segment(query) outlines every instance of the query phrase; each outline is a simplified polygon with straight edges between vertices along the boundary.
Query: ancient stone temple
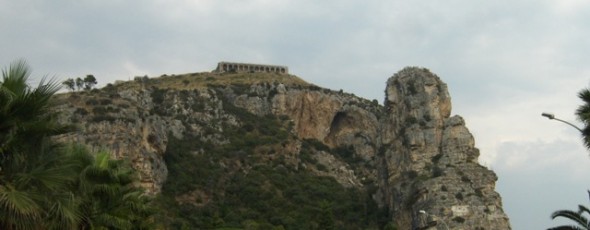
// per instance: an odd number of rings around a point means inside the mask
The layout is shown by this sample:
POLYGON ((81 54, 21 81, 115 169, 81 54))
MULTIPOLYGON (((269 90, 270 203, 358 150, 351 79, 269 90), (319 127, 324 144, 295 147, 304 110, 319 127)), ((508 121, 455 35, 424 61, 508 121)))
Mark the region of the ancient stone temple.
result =
POLYGON ((270 72, 284 74, 288 74, 288 67, 286 66, 273 65, 253 64, 246 63, 226 62, 219 62, 217 68, 213 71, 218 73, 229 72, 270 72))

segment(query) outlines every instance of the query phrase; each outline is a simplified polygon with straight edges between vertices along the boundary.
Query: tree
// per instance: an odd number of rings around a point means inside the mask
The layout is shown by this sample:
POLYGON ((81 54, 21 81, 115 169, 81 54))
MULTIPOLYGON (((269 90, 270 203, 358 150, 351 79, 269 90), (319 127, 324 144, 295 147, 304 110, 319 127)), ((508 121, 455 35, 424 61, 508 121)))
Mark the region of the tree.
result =
POLYGON ((92 156, 90 155, 85 147, 78 145, 72 145, 67 151, 71 159, 75 160, 78 169, 77 172, 78 178, 73 185, 76 192, 80 199, 79 209, 82 220, 79 225, 78 229, 149 229, 153 224, 153 219, 151 217, 154 213, 149 204, 150 199, 144 195, 142 190, 134 186, 135 173, 128 163, 121 160, 113 160, 107 152, 100 152, 92 156))
POLYGON ((133 186, 134 171, 122 161, 112 160, 106 152, 98 153, 94 158, 84 147, 69 148, 53 142, 50 136, 67 132, 69 127, 58 124, 50 107, 50 99, 59 89, 59 84, 43 79, 35 89, 26 84, 31 71, 24 61, 18 61, 11 64, 9 68, 2 71, 2 78, 0 84, 0 229, 153 229, 151 214, 150 201, 141 190, 133 186))
POLYGON ((84 89, 85 90, 89 90, 93 88, 97 83, 97 81, 94 75, 90 74, 83 79, 79 77, 75 79, 71 78, 68 79, 62 82, 62 84, 72 91, 84 89))
POLYGON ((319 203, 319 207, 320 211, 318 217, 318 228, 320 229, 331 230, 335 229, 335 224, 333 212, 331 203, 325 200, 323 200, 323 201, 319 203))
POLYGON ((75 82, 77 90, 80 90, 84 88, 84 80, 81 78, 79 77, 75 79, 75 82))
POLYGON ((66 86, 69 90, 74 91, 76 90, 76 84, 74 80, 75 79, 70 78, 66 80, 61 83, 66 86))
POLYGON ((0 229, 40 229, 55 228, 70 229, 78 219, 75 207, 75 200, 70 192, 64 188, 72 181, 73 169, 70 164, 65 163, 56 148, 49 140, 48 136, 62 132, 66 129, 56 123, 49 108, 49 101, 52 95, 59 90, 59 85, 53 81, 42 79, 36 88, 31 88, 27 83, 31 71, 25 61, 19 60, 11 64, 9 68, 2 70, 2 82, 0 82, 0 229))
POLYGON ((576 115, 579 120, 583 123, 582 133, 583 141, 587 149, 590 149, 590 89, 587 88, 582 90, 578 93, 578 97, 585 103, 581 105, 580 105, 576 111, 576 115))
POLYGON ((97 83, 96 79, 93 75, 89 74, 83 80, 84 84, 84 88, 85 90, 89 90, 93 88, 97 83))
MULTIPOLYGON (((550 228, 550 230, 582 229, 590 229, 590 223, 588 219, 585 215, 590 214, 590 210, 586 207, 582 205, 578 205, 578 211, 564 210, 559 210, 552 213, 551 218, 554 219, 558 217, 561 217, 569 219, 576 223, 578 225, 566 225, 550 228)), ((585 103, 580 105, 576 111, 576 115, 578 119, 583 123, 582 134, 583 141, 586 147, 586 148, 590 150, 590 89, 587 88, 582 90, 578 93, 578 97, 585 103)), ((590 191, 588 191, 589 195, 590 197, 590 191)))

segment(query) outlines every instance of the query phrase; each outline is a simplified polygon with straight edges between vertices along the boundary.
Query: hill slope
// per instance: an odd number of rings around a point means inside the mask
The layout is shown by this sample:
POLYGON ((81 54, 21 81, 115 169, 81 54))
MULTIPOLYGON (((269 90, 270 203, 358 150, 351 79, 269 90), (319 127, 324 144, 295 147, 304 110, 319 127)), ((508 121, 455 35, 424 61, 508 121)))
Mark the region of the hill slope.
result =
POLYGON ((60 138, 85 143, 93 147, 109 149, 115 157, 130 159, 141 174, 142 185, 152 194, 159 194, 158 203, 164 210, 159 218, 172 229, 184 226, 191 228, 330 229, 381 229, 394 222, 402 230, 446 224, 452 228, 477 229, 510 229, 508 220, 502 209, 500 196, 494 191, 496 174, 477 163, 478 151, 474 146, 474 140, 459 116, 450 117, 451 103, 445 84, 426 69, 410 67, 402 70, 387 81, 385 106, 350 94, 317 87, 294 76, 265 73, 220 74, 202 73, 154 78, 138 78, 134 81, 110 85, 99 90, 59 95, 57 109, 62 112, 61 121, 79 123, 79 131, 60 138), (422 209, 430 215, 420 214, 422 209))

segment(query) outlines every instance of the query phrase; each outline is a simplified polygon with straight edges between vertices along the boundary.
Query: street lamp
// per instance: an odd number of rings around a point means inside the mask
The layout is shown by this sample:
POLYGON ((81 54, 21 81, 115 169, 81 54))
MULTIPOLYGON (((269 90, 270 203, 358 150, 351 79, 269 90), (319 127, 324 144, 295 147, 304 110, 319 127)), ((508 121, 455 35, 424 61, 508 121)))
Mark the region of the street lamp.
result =
POLYGON ((436 219, 441 220, 441 221, 447 230, 449 230, 449 228, 445 221, 441 219, 436 216, 435 215, 429 214, 424 210, 419 210, 419 213, 424 215, 428 217, 428 216, 432 216, 436 223, 436 219))
POLYGON ((569 122, 565 121, 555 117, 555 115, 550 113, 542 113, 542 116, 546 117, 551 120, 556 120, 562 122, 571 126, 578 130, 578 131, 582 133, 584 131, 578 127, 569 122))

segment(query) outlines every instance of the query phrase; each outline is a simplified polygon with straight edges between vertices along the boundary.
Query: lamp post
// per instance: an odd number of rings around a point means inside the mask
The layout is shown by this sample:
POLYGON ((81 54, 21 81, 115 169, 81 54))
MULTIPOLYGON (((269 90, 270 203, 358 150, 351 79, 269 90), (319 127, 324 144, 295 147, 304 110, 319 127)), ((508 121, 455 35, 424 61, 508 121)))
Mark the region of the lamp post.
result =
POLYGON ((548 118, 548 119, 552 120, 556 120, 562 122, 571 126, 578 130, 579 132, 583 133, 582 129, 581 129, 578 127, 569 122, 565 121, 555 117, 555 115, 550 113, 542 113, 541 115, 548 118))
POLYGON ((424 215, 428 217, 428 216, 432 216, 435 221, 435 223, 437 219, 441 221, 447 230, 449 230, 449 228, 445 221, 440 218, 439 218, 435 215, 433 215, 428 213, 424 210, 419 210, 419 213, 424 215))

